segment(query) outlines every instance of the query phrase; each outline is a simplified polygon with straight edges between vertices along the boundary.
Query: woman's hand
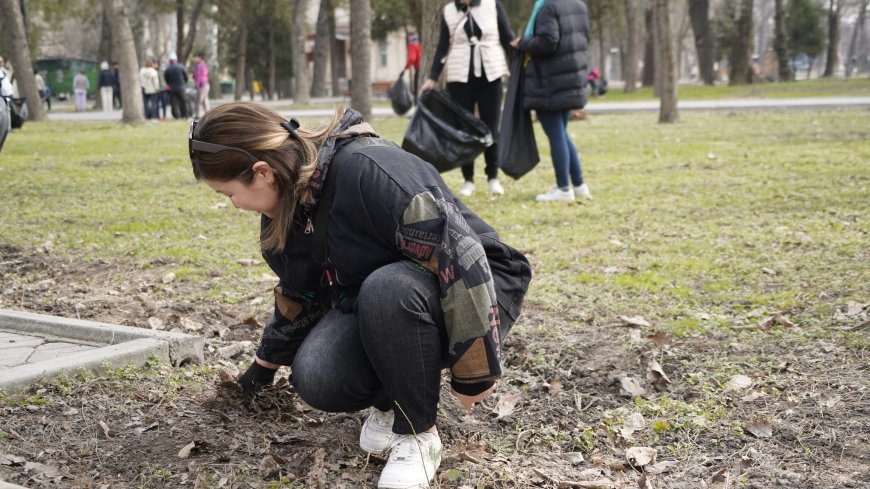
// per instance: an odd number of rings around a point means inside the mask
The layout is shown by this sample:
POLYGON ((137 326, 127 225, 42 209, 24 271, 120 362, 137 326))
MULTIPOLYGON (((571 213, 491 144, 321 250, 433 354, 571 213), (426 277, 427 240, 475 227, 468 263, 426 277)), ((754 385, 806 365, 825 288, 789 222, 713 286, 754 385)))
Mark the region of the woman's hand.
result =
POLYGON ((436 84, 436 81, 431 79, 427 79, 420 89, 420 93, 421 95, 435 88, 436 84))
POLYGON ((519 43, 522 38, 522 36, 515 38, 514 40, 510 42, 510 44, 513 48, 518 49, 518 47, 519 43))
POLYGON ((473 406, 480 403, 492 393, 495 389, 495 385, 494 385, 482 393, 474 396, 468 396, 451 389, 451 394, 458 399, 469 414, 471 411, 473 406))

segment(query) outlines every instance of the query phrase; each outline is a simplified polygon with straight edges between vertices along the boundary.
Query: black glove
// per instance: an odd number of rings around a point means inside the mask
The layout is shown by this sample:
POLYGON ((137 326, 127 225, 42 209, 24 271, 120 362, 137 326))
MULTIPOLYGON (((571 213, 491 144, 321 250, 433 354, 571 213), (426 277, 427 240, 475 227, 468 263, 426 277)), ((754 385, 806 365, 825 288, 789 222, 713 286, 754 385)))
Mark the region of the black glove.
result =
POLYGON ((245 373, 239 377, 238 382, 242 389, 242 400, 245 406, 250 406, 252 400, 258 391, 262 388, 273 383, 277 369, 268 368, 261 365, 254 361, 245 373))

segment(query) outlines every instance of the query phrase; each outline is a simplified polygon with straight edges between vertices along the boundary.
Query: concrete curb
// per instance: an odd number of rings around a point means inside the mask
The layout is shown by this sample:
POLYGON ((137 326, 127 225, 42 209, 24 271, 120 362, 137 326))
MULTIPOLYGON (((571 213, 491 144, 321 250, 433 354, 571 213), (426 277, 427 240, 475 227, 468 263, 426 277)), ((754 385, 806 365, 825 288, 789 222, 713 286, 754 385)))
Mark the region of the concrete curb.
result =
POLYGON ((120 366, 132 364, 138 367, 144 365, 149 357, 155 357, 174 366, 179 366, 188 363, 203 363, 204 338, 180 333, 157 331, 119 325, 0 309, 0 331, 87 344, 98 348, 54 359, 14 367, 4 370, 0 384, 0 391, 23 387, 39 379, 49 379, 65 373, 73 374, 82 369, 97 370, 105 365, 120 366))
POLYGON ((25 487, 9 483, 2 481, 0 481, 0 489, 27 489, 25 487))

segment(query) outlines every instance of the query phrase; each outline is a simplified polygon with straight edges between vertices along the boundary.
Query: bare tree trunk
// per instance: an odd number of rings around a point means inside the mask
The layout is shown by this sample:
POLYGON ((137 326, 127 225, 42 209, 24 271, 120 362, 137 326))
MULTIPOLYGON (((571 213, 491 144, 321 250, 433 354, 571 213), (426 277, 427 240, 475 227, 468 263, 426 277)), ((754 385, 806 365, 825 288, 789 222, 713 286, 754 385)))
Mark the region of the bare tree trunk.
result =
POLYGON ((870 60, 867 55, 870 50, 870 46, 868 43, 867 33, 865 29, 866 15, 866 11, 868 7, 865 0, 862 10, 859 14, 859 21, 857 27, 859 29, 858 36, 857 47, 856 52, 858 53, 857 58, 857 65, 856 67, 857 73, 865 73, 870 70, 870 60))
POLYGON ((176 37, 175 50, 178 57, 179 55, 179 62, 181 62, 182 49, 184 45, 185 10, 184 6, 185 0, 176 0, 176 37))
POLYGON ((248 24, 246 4, 246 0, 240 0, 240 29, 239 42, 234 95, 234 100, 241 100, 244 91, 246 64, 246 56, 248 37, 248 24))
POLYGON ((710 24, 709 17, 709 0, 689 0, 689 15, 691 20, 698 60, 700 77, 705 85, 714 85, 714 60, 713 31, 710 24))
POLYGON ((339 96, 342 92, 339 77, 341 63, 344 60, 345 54, 336 38, 335 10, 331 0, 329 0, 329 15, 328 19, 329 27, 330 70, 331 75, 330 77, 333 96, 339 96))
POLYGON ((442 3, 438 0, 422 0, 420 25, 421 61, 421 71, 423 75, 420 80, 421 84, 428 78, 430 69, 432 65, 440 33, 439 29, 442 13, 442 3))
MULTIPOLYGON (((274 16, 270 15, 269 20, 268 32, 269 66, 268 91, 269 99, 277 99, 277 82, 276 78, 277 64, 276 58, 277 58, 274 36, 274 16)), ((274 10, 274 4, 271 5, 270 9, 274 10)))
POLYGON ((661 95, 659 119, 659 123, 671 123, 676 122, 678 118, 675 63, 670 21, 669 0, 653 0, 657 5, 656 11, 658 40, 659 44, 658 49, 662 75, 660 91, 661 95))
POLYGON ((736 34, 730 58, 731 64, 731 72, 729 81, 729 85, 748 84, 752 82, 751 54, 753 45, 753 0, 741 0, 739 17, 737 21, 736 34))
POLYGON ((310 93, 312 97, 322 97, 326 95, 326 70, 330 52, 329 48, 330 42, 330 35, 328 18, 330 14, 331 4, 329 0, 320 0, 320 4, 315 34, 313 68, 311 89, 310 93))
POLYGON ((655 85, 655 44, 654 33, 655 29, 653 21, 653 8, 647 7, 644 13, 644 21, 646 36, 644 50, 644 62, 642 74, 642 87, 650 87, 655 85))
POLYGON ((196 38, 200 13, 201 13, 204 1, 202 0, 196 0, 190 18, 188 31, 183 39, 183 44, 179 44, 177 47, 177 51, 178 59, 181 64, 186 65, 192 53, 194 42, 196 38))
POLYGON ((653 71, 654 81, 653 85, 654 97, 661 97, 662 79, 663 74, 662 67, 663 61, 661 57, 662 53, 661 22, 660 16, 662 5, 660 0, 652 0, 652 27, 653 53, 653 71))
POLYGON ((788 42, 785 18, 785 0, 775 0, 775 27, 774 50, 776 54, 778 63, 778 73, 779 81, 791 81, 795 78, 789 61, 788 52, 788 42))
POLYGON ((25 97, 28 102, 28 119, 37 121, 46 119, 46 115, 40 100, 33 71, 28 42, 25 32, 24 22, 21 8, 17 0, 1 0, 0 4, 3 14, 3 28, 8 32, 11 51, 11 59, 19 89, 19 95, 25 97))
POLYGON ((113 43, 113 51, 116 55, 119 63, 119 75, 121 86, 122 108, 122 121, 128 123, 138 123, 144 121, 144 110, 142 92, 138 75, 138 61, 134 37, 129 20, 129 13, 125 4, 124 0, 103 0, 103 8, 108 13, 113 43))
POLYGON ((608 51, 606 47, 603 17, 603 15, 599 15, 596 21, 597 25, 599 55, 599 62, 600 76, 601 80, 607 80, 607 55, 608 51))
POLYGON ((823 77, 831 77, 835 74, 838 59, 839 45, 839 25, 841 4, 839 0, 830 0, 828 14, 828 38, 827 57, 823 77))
POLYGON ((862 0, 859 6, 858 16, 851 37, 848 50, 846 63, 845 74, 847 78, 851 77, 854 66, 853 65, 853 60, 856 56, 856 52, 858 45, 859 37, 859 33, 863 32, 865 19, 865 13, 868 4, 868 0, 862 0))
POLYGON ((307 58, 305 50, 306 29, 305 14, 307 10, 308 0, 294 0, 294 5, 293 12, 294 16, 293 25, 293 32, 291 38, 291 48, 293 56, 294 98, 295 104, 310 104, 309 78, 307 58))
POLYGON ((625 93, 630 93, 636 90, 638 79, 639 41, 639 26, 637 20, 637 13, 635 0, 625 0, 625 9, 627 29, 627 39, 624 74, 625 83, 624 90, 625 93))
POLYGON ((372 99, 370 70, 371 72, 371 11, 370 0, 350 0, 351 46, 352 79, 351 88, 351 106, 360 112, 367 119, 371 119, 371 107, 372 99))

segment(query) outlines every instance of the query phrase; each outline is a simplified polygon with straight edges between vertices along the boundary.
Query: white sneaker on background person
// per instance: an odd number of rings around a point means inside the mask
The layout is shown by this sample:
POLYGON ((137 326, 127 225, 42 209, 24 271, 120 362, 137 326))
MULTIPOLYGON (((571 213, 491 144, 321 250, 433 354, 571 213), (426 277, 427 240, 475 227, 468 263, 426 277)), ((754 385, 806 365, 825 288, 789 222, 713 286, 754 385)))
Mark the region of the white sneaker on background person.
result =
POLYGON ((490 194, 501 195, 505 193, 504 189, 497 178, 488 180, 488 186, 490 194))
POLYGON ((476 188, 474 183, 470 181, 465 181, 458 191, 459 195, 467 197, 472 195, 475 191, 476 188))
POLYGON ((385 489, 428 488, 430 483, 434 478, 441 461, 442 446, 439 435, 435 433, 425 432, 417 435, 395 435, 389 458, 380 476, 377 488, 385 489))
POLYGON ((576 198, 584 198, 592 201, 592 196, 587 184, 584 183, 580 185, 573 187, 573 191, 576 198))
POLYGON ((372 407, 362 427, 359 440, 360 446, 364 451, 377 455, 384 455, 389 449, 395 435, 392 430, 394 418, 393 410, 385 412, 372 407))
POLYGON ((572 189, 563 190, 557 187, 553 187, 545 193, 537 195, 535 199, 538 202, 563 201, 569 202, 574 200, 574 193, 572 189))

